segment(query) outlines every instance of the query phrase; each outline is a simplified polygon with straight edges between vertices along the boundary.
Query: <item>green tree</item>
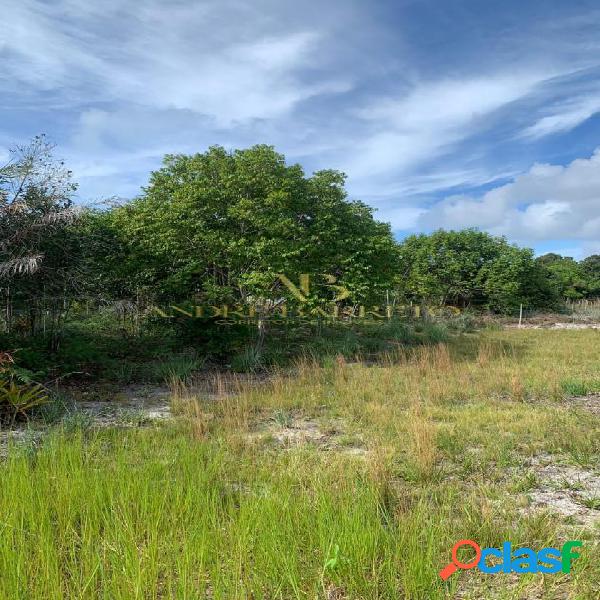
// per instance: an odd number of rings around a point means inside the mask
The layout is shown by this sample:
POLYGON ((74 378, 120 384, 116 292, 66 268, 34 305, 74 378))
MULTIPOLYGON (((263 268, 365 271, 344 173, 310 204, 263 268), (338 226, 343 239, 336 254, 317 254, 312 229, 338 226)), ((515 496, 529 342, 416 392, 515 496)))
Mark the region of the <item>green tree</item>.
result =
POLYGON ((588 297, 595 298, 600 297, 600 255, 592 255, 580 262, 580 265, 586 281, 588 290, 588 297))
POLYGON ((498 256, 498 245, 492 237, 485 233, 471 229, 459 231, 448 231, 440 230, 428 235, 422 234, 411 236, 404 241, 400 248, 401 268, 402 278, 406 283, 406 290, 411 297, 435 303, 456 305, 464 307, 485 302, 482 282, 479 277, 482 267, 498 256))
POLYGON ((472 229, 457 231, 440 230, 428 235, 422 234, 408 237, 400 246, 400 271, 405 295, 412 300, 467 307, 471 306, 486 308, 502 312, 511 312, 522 303, 529 307, 547 305, 553 302, 553 295, 542 270, 534 261, 532 251, 511 246, 505 239, 472 229))
POLYGON ((533 250, 525 248, 520 248, 504 243, 500 243, 501 249, 497 258, 484 268, 481 278, 484 283, 487 307, 495 311, 507 313, 516 312, 522 304, 526 309, 541 308, 554 308, 559 304, 560 298, 544 270, 535 260, 533 250))
POLYGON ((548 272, 553 285, 561 296, 566 299, 575 300, 585 298, 588 293, 588 287, 584 270, 581 265, 571 257, 563 257, 554 253, 549 253, 542 256, 538 257, 537 262, 545 268, 548 272))
POLYGON ((371 209, 361 202, 349 202, 344 188, 345 176, 337 171, 321 171, 307 178, 299 165, 287 165, 283 156, 270 147, 258 145, 248 149, 229 152, 217 145, 202 154, 166 156, 162 168, 152 173, 149 184, 140 198, 111 212, 109 219, 127 253, 127 259, 120 269, 121 277, 126 270, 131 292, 136 289, 163 299, 191 299, 195 294, 215 302, 236 302, 251 297, 274 297, 285 292, 276 276, 283 272, 292 279, 301 273, 333 275, 350 290, 352 301, 361 302, 380 297, 384 289, 391 287, 395 270, 396 246, 388 225, 375 221, 371 209))
POLYGON ((52 153, 53 147, 44 136, 37 136, 28 144, 12 148, 9 162, 0 168, 0 290, 3 294, 5 302, 6 327, 11 328, 13 308, 17 305, 26 311, 31 331, 35 333, 41 310, 50 310, 54 320, 60 317, 77 281, 78 240, 72 226, 80 213, 72 204, 72 195, 77 188, 63 162, 54 160, 52 153))

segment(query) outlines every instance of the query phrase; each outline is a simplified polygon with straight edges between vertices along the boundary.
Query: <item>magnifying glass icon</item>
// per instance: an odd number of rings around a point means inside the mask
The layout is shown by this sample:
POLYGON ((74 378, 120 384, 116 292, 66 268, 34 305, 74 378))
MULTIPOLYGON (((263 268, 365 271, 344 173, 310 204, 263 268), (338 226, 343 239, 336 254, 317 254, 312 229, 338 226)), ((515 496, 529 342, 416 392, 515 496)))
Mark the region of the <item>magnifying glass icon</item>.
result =
POLYGON ((481 548, 475 541, 466 539, 467 540, 460 540, 453 546, 451 555, 452 561, 438 573, 445 582, 458 568, 463 569, 470 569, 474 567, 478 564, 481 557, 481 548), (457 555, 457 550, 463 546, 470 546, 475 549, 476 554, 475 559, 468 563, 464 563, 458 560, 457 555))

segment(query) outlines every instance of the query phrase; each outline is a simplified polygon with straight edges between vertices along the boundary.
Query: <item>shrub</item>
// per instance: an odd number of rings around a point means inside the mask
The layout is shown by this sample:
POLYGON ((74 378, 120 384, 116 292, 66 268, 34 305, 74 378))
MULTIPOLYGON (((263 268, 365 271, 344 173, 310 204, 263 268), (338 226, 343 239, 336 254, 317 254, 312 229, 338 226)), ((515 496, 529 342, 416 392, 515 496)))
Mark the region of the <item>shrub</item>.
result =
POLYGON ((26 418, 30 410, 47 402, 48 396, 44 386, 28 381, 27 373, 15 366, 14 356, 8 352, 0 352, 0 422, 14 423, 17 419, 22 417, 26 418))
POLYGON ((173 378, 178 378, 185 381, 193 372, 202 368, 205 363, 205 359, 198 357, 194 354, 188 355, 185 354, 173 356, 162 362, 156 365, 154 374, 157 379, 161 381, 167 381, 173 378))
POLYGON ((255 346, 248 346, 241 352, 233 356, 231 360, 231 369, 235 372, 254 372, 261 369, 263 366, 263 356, 261 350, 255 346))
POLYGON ((415 325, 415 331, 421 335, 422 342, 428 344, 435 344, 447 341, 449 337, 448 329, 444 323, 439 323, 431 321, 424 321, 415 325))
POLYGON ((48 402, 48 396, 44 387, 40 384, 19 384, 13 379, 0 379, 0 419, 5 422, 14 423, 18 418, 22 417, 26 418, 29 411, 34 408, 48 402))
POLYGON ((462 312, 455 316, 450 317, 447 322, 447 325, 450 330, 462 333, 469 333, 475 331, 477 322, 476 321, 475 315, 469 312, 462 312))

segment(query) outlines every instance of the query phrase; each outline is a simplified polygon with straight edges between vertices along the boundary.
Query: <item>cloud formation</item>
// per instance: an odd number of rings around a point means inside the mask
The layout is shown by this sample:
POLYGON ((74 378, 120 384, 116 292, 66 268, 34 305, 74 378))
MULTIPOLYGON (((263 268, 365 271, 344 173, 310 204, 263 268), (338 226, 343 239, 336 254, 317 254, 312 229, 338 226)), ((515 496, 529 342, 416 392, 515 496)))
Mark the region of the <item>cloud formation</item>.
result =
POLYGON ((214 143, 234 148, 268 142, 310 170, 334 167, 348 172, 350 192, 379 208, 379 217, 390 220, 401 233, 422 228, 476 226, 540 247, 551 243, 585 252, 594 246, 600 214, 593 172, 599 160, 594 152, 600 127, 600 44, 596 36, 600 13, 585 2, 562 3, 557 0, 509 1, 482 9, 476 0, 447 3, 337 0, 324 4, 311 0, 301 4, 276 0, 209 0, 199 3, 189 0, 91 3, 80 0, 23 0, 3 6, 3 27, 0 31, 0 112, 0 147, 44 131, 53 137, 81 183, 81 200, 110 196, 133 197, 165 153, 202 151, 214 143))
POLYGON ((585 247, 596 247, 600 238, 600 147, 588 159, 578 159, 565 166, 545 164, 536 164, 527 172, 515 178, 512 182, 493 189, 478 197, 466 195, 452 195, 437 203, 420 217, 420 225, 430 228, 482 227, 498 235, 505 235, 514 239, 539 241, 549 239, 576 239, 581 241, 585 247))
POLYGON ((455 145, 489 124, 488 119, 495 111, 530 94, 536 85, 549 77, 541 73, 506 74, 484 76, 470 79, 452 79, 421 83, 396 98, 379 98, 357 112, 358 116, 371 122, 375 131, 362 143, 360 154, 354 158, 349 167, 352 173, 357 176, 379 174, 392 170, 402 172, 425 162, 429 162, 450 151, 455 145))

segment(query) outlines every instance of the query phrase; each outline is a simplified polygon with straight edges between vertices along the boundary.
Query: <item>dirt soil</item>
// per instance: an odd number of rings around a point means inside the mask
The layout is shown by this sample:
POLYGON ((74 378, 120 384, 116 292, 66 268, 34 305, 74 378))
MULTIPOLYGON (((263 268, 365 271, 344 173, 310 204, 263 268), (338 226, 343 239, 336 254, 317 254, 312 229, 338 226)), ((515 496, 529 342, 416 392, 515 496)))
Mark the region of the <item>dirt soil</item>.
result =
POLYGON ((569 517, 573 522, 586 527, 593 527, 600 523, 600 470, 592 468, 587 469, 582 467, 565 464, 560 458, 548 455, 542 455, 531 459, 526 467, 535 475, 536 485, 526 493, 529 503, 524 512, 529 513, 541 510, 547 510, 565 517, 569 517))
POLYGON ((250 440, 270 441, 284 449, 288 449, 308 444, 321 450, 333 450, 355 455, 365 455, 368 451, 363 447, 362 439, 356 436, 348 436, 345 432, 345 426, 342 420, 332 420, 325 423, 306 417, 299 413, 294 413, 285 415, 277 414, 271 419, 262 423, 248 435, 250 440))

